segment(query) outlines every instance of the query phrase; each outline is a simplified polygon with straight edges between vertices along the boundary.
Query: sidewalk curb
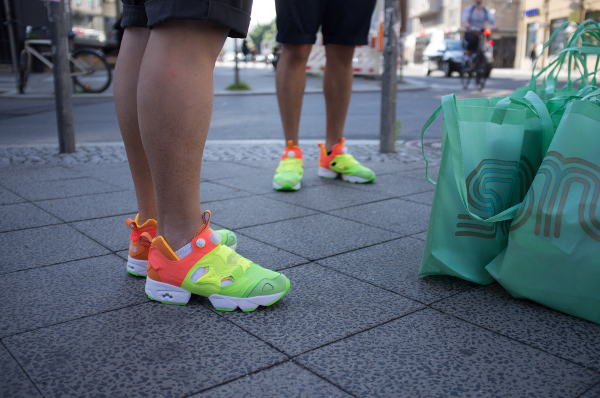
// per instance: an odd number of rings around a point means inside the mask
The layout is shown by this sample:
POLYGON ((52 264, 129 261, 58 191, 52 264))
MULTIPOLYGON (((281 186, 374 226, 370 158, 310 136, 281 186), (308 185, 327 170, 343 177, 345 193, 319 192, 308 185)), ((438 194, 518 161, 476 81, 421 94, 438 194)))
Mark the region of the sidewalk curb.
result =
MULTIPOLYGON (((242 96, 265 95, 276 95, 276 89, 270 90, 260 90, 238 91, 231 91, 221 90, 213 92, 215 97, 222 96, 242 96)), ((0 98, 25 99, 54 99, 54 94, 17 94, 15 89, 4 93, 0 94, 0 98)), ((410 83, 408 84, 399 84, 397 90, 398 92, 407 91, 418 91, 430 89, 431 85, 414 84, 410 83)), ((81 98, 112 98, 114 93, 100 93, 98 94, 72 94, 72 98, 80 99, 81 98)), ((365 88, 353 89, 351 93, 373 93, 382 91, 380 86, 376 88, 365 88)), ((320 89, 307 89, 304 94, 322 94, 324 90, 320 89)))

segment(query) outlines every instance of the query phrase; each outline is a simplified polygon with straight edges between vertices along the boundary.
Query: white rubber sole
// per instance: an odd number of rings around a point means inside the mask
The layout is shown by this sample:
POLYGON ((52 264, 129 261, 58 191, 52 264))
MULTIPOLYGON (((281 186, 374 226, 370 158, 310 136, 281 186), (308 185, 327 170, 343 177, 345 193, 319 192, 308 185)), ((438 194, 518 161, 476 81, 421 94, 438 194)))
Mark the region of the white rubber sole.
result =
POLYGON ((146 279, 145 291, 149 298, 163 303, 176 304, 187 304, 191 298, 191 293, 179 287, 161 282, 152 280, 150 277, 146 279))
MULTIPOLYGON (((273 188, 277 190, 279 190, 282 188, 278 184, 273 181, 273 188)), ((300 181, 297 185, 292 188, 292 190, 299 190, 301 187, 301 183, 300 181)))
POLYGON ((320 177, 334 179, 332 178, 337 178, 338 175, 341 174, 342 178, 342 180, 349 182, 356 183, 360 183, 368 181, 367 179, 364 179, 357 176, 353 176, 347 175, 342 173, 338 173, 329 169, 321 167, 319 167, 318 170, 318 174, 320 177))
POLYGON ((148 264, 147 260, 138 260, 134 259, 129 256, 128 255, 128 259, 126 267, 127 272, 137 276, 147 276, 147 264, 148 264))
MULTIPOLYGON (((260 305, 266 306, 272 303, 281 297, 286 292, 281 292, 276 294, 246 298, 240 298, 224 296, 216 294, 209 296, 208 298, 215 309, 220 310, 232 311, 239 307, 244 311, 251 311, 255 309, 260 305)), ((146 280, 145 291, 149 298, 163 303, 183 305, 188 303, 191 297, 191 293, 182 288, 147 278, 146 280)))

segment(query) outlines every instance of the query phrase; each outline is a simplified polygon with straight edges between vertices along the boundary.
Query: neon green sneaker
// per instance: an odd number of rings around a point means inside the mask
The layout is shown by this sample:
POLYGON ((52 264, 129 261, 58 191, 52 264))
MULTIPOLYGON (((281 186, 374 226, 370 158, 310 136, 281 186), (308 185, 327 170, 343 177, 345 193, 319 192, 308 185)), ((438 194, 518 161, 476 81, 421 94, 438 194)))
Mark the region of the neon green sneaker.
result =
POLYGON ((283 155, 277 168, 273 181, 273 188, 276 190, 299 190, 301 187, 301 181, 303 173, 303 162, 302 151, 298 146, 294 146, 292 141, 288 141, 288 147, 283 151, 283 155))
POLYGON ((334 145, 330 154, 328 155, 322 142, 319 145, 321 149, 319 156, 319 163, 318 176, 325 178, 336 178, 340 173, 343 180, 353 183, 366 183, 374 181, 377 178, 372 170, 360 164, 352 155, 348 154, 347 148, 343 146, 345 139, 341 138, 340 142, 334 145))
MULTIPOLYGON (((222 243, 221 235, 211 230, 209 226, 211 212, 207 211, 203 215, 204 223, 192 240, 192 252, 181 259, 173 251, 161 236, 156 237, 151 244, 148 260, 148 277, 146 281, 145 291, 149 298, 167 304, 187 304, 192 294, 206 296, 217 310, 233 311, 238 307, 244 311, 252 311, 260 305, 269 306, 281 299, 290 288, 290 282, 283 274, 266 269, 241 256, 222 243)), ((150 234, 143 233, 141 239, 150 239, 150 234)))

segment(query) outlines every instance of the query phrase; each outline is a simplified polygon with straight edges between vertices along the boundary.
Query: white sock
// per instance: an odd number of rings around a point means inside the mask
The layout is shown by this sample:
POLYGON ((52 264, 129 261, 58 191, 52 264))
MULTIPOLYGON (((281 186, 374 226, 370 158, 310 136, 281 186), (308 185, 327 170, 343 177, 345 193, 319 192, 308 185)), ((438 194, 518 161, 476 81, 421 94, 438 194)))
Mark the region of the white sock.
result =
POLYGON ((189 243, 185 245, 181 248, 175 252, 179 259, 182 259, 188 255, 192 252, 192 244, 190 241, 189 243))

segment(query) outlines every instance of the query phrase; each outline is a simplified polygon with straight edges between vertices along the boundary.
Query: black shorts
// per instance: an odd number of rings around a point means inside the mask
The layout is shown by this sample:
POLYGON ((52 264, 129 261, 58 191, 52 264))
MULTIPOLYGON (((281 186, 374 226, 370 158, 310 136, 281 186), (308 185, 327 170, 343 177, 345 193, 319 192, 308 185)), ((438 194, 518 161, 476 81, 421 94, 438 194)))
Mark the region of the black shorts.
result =
POLYGON ((377 0, 275 0, 277 15, 277 26, 278 32, 276 40, 281 43, 292 44, 315 44, 318 28, 322 26, 323 44, 362 45, 368 44, 368 35, 371 23, 371 18, 377 0))
POLYGON ((469 32, 465 32, 466 49, 469 51, 473 52, 473 53, 477 51, 479 42, 479 37, 469 32))
POLYGON ((238 38, 246 38, 250 21, 252 0, 123 0, 123 17, 121 25, 123 28, 132 27, 145 27, 150 28, 162 22, 169 20, 197 20, 213 22, 224 26, 230 29, 229 37, 238 38))

